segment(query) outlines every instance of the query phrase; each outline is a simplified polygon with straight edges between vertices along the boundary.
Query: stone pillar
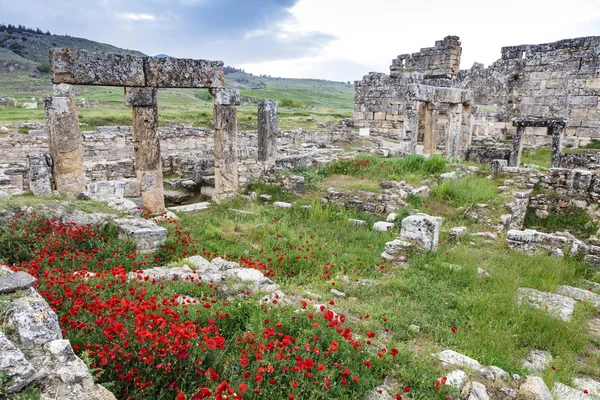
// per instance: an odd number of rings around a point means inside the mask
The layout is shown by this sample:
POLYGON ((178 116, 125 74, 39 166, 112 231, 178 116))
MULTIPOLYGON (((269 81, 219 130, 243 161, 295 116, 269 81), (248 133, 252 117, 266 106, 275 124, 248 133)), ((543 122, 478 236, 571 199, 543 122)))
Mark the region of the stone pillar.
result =
POLYGON ((459 156, 461 160, 464 160, 471 144, 472 132, 472 105, 463 103, 461 127, 461 133, 459 141, 459 156))
POLYGON ((215 89, 210 91, 213 96, 214 108, 214 129, 215 175, 215 192, 214 199, 219 200, 234 195, 239 189, 237 153, 237 112, 235 106, 240 104, 240 97, 239 90, 233 89, 215 89))
POLYGON ((79 125, 73 86, 68 84, 54 84, 52 96, 45 99, 45 106, 50 155, 53 161, 53 174, 55 186, 59 193, 63 194, 70 198, 75 198, 85 190, 85 173, 83 163, 83 141, 79 125))
POLYGON ((513 138, 512 149, 510 157, 510 166, 520 167, 522 148, 523 143, 523 139, 525 132, 525 126, 518 126, 515 134, 513 138))
POLYGON ((450 104, 448 112, 449 120, 448 131, 448 135, 446 145, 446 157, 451 158, 459 158, 459 143, 462 127, 462 113, 463 105, 459 103, 457 104, 450 104))
POLYGON ((406 107, 404 123, 404 133, 401 139, 403 143, 403 151, 408 154, 415 153, 416 149, 418 132, 418 102, 414 101, 406 101, 406 107))
POLYGON ((564 125, 555 123, 549 126, 549 132, 552 136, 552 142, 551 161, 550 168, 560 168, 560 161, 562 153, 562 137, 564 125))
POLYGON ((270 163, 274 162, 277 150, 278 118, 278 102, 275 100, 259 100, 258 105, 258 161, 266 162, 270 163))
POLYGON ((432 154, 436 152, 437 148, 436 126, 437 124, 437 115, 438 113, 434 104, 432 103, 427 103, 424 113, 423 123, 424 129, 424 137, 423 144, 424 142, 423 154, 432 154))
POLYGON ((125 104, 132 106, 133 113, 132 130, 134 145, 134 165, 137 178, 141 186, 141 195, 144 208, 152 214, 161 213, 165 211, 164 193, 160 146, 158 135, 158 110, 156 100, 156 88, 150 87, 125 87, 125 104))

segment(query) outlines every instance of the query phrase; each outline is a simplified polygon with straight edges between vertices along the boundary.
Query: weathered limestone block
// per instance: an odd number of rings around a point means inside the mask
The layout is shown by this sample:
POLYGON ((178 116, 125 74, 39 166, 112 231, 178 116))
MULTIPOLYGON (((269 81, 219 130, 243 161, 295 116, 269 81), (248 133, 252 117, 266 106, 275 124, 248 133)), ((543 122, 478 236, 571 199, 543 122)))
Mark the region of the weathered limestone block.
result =
POLYGON ((52 310, 44 298, 31 288, 20 297, 12 302, 9 307, 9 311, 8 324, 16 328, 19 344, 24 346, 43 344, 53 340, 62 339, 62 335, 57 316, 52 310))
POLYGON ((90 52, 78 49, 55 48, 50 50, 50 62, 52 69, 53 84, 62 83, 88 85, 119 86, 145 86, 144 61, 142 57, 132 55, 101 52, 90 52))
POLYGON ((562 384, 558 382, 554 382, 551 393, 554 399, 567 400, 599 400, 596 396, 584 393, 583 390, 575 389, 566 385, 562 384))
POLYGON ((600 308, 600 295, 594 293, 590 291, 570 286, 565 285, 561 285, 557 287, 556 291, 558 294, 573 298, 578 301, 582 301, 592 303, 596 308, 600 308))
POLYGON ((143 204, 145 209, 152 213, 160 213, 164 211, 165 207, 162 168, 161 162, 160 143, 157 132, 158 130, 158 111, 156 105, 151 106, 137 106, 133 107, 133 131, 136 175, 141 184, 141 195, 143 204))
POLYGON ((377 221, 379 222, 375 222, 372 229, 378 232, 386 232, 391 231, 394 227, 394 223, 383 221, 377 221))
POLYGON ((223 89, 215 90, 211 91, 214 97, 214 104, 221 105, 230 105, 239 106, 241 103, 241 97, 240 93, 238 89, 227 88, 223 89))
POLYGON ((482 366, 479 362, 469 357, 459 353, 452 350, 445 350, 438 354, 438 358, 444 366, 450 366, 454 365, 463 368, 468 368, 474 370, 481 368, 482 366))
POLYGON ((497 175, 503 172, 504 168, 508 166, 508 161, 504 159, 493 159, 491 163, 491 169, 490 171, 492 175, 497 175))
POLYGON ((14 345, 1 331, 0 334, 0 373, 9 374, 10 380, 7 385, 2 388, 8 394, 17 392, 26 386, 33 382, 35 373, 34 369, 21 350, 14 345))
MULTIPOLYGON (((190 59, 164 58, 148 57, 144 59, 145 85, 161 88, 171 87, 176 88, 224 88, 224 80, 223 63, 219 61, 198 60, 190 59)), ((122 85, 125 86, 139 86, 137 85, 122 85)))
POLYGON ((73 88, 69 85, 56 83, 53 87, 53 96, 45 99, 45 106, 47 122, 49 148, 53 163, 53 175, 56 188, 60 193, 74 199, 85 189, 85 172, 83 164, 83 140, 79 125, 73 88))
POLYGON ((0 294, 11 293, 20 290, 26 289, 34 285, 37 281, 34 277, 27 273, 23 271, 17 272, 0 274, 0 294))
POLYGON ((125 87, 125 101, 126 105, 131 106, 144 106, 148 107, 157 105, 156 96, 156 88, 150 87, 125 87))
POLYGON ((400 234, 401 238, 412 239, 420 246, 431 251, 436 251, 439 240, 439 232, 442 220, 440 217, 435 217, 424 214, 419 214, 407 217, 402 220, 402 226, 400 234))
POLYGON ((165 242, 168 233, 167 229, 159 226, 155 223, 149 220, 141 219, 121 218, 113 221, 117 226, 119 230, 119 239, 130 239, 136 242, 137 249, 141 252, 152 252, 165 242))
POLYGON ((553 358, 551 354, 546 351, 537 350, 533 350, 522 360, 521 364, 532 374, 540 375, 544 373, 546 369, 550 366, 553 358))
POLYGON ((260 100, 258 104, 258 160, 266 162, 274 160, 277 150, 278 120, 278 102, 275 100, 260 100))
POLYGON ((30 189, 35 196, 42 195, 48 195, 52 194, 51 179, 52 175, 51 171, 52 163, 51 157, 47 154, 35 154, 28 157, 29 169, 29 181, 30 189))
POLYGON ((237 192, 239 188, 238 163, 237 160, 237 112, 235 106, 229 105, 222 105, 214 104, 215 129, 214 133, 215 137, 214 141, 215 159, 215 196, 217 199, 231 195, 237 192))
POLYGON ((536 376, 527 376, 524 382, 520 385, 519 391, 530 398, 537 400, 554 400, 551 393, 547 386, 541 378, 536 376))
POLYGON ((570 321, 573 314, 576 302, 574 299, 562 295, 544 292, 529 288, 518 288, 518 304, 526 304, 530 306, 547 312, 552 316, 563 320, 564 321, 570 321))

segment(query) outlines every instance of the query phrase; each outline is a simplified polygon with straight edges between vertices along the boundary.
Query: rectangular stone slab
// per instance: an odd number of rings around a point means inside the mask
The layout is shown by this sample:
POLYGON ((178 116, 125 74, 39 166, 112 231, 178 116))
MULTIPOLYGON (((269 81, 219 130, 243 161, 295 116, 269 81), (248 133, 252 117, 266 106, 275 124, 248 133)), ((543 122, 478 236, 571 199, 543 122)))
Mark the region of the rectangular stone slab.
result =
POLYGON ((50 49, 50 60, 53 83, 64 83, 84 85, 143 87, 147 86, 161 88, 224 88, 224 81, 223 62, 217 61, 170 58, 142 57, 126 54, 121 54, 105 52, 89 52, 77 49, 57 49, 50 49))
POLYGON ((165 58, 147 57, 144 61, 144 65, 146 85, 161 88, 224 88, 224 80, 223 63, 219 61, 215 61, 169 58, 165 58))
POLYGON ((143 58, 132 55, 101 52, 89 52, 77 49, 58 48, 51 49, 49 55, 52 72, 52 79, 54 84, 63 83, 86 85, 123 86, 130 86, 134 87, 145 86, 144 63, 143 58))

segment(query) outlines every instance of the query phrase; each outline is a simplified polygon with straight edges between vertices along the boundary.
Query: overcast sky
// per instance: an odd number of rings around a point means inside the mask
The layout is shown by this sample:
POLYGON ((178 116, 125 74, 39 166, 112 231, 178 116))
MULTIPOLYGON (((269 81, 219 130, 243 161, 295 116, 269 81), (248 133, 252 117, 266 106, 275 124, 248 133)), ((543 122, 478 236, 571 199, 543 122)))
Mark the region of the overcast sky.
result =
POLYGON ((37 27, 58 34, 68 34, 141 51, 150 55, 163 53, 177 57, 223 60, 225 64, 243 68, 252 73, 286 77, 309 77, 345 81, 357 80, 370 71, 389 72, 390 61, 399 54, 417 52, 420 48, 433 46, 434 42, 448 35, 460 36, 463 49, 461 68, 468 68, 476 61, 489 65, 499 58, 501 46, 542 43, 583 36, 600 36, 600 0, 463 0, 459 1, 435 0, 141 0, 0 0, 0 22, 37 27))

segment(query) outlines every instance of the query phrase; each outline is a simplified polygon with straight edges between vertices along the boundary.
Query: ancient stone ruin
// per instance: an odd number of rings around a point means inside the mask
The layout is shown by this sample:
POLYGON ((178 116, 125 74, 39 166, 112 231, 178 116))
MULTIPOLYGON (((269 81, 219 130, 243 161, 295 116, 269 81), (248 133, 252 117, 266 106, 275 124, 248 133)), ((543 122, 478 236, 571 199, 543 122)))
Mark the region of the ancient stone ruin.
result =
POLYGON ((53 81, 53 95, 46 100, 50 153, 53 160, 53 176, 57 191, 71 197, 75 197, 85 190, 82 137, 76 112, 73 85, 90 85, 121 86, 125 87, 125 104, 132 106, 136 178, 141 184, 141 196, 145 208, 154 214, 165 210, 160 145, 157 134, 158 126, 158 111, 156 99, 156 88, 209 88, 214 99, 215 145, 215 196, 221 196, 236 192, 238 187, 236 134, 237 130, 236 106, 240 100, 238 91, 224 88, 223 62, 215 61, 146 57, 106 53, 90 53, 82 50, 66 49, 52 49, 50 53, 53 81))
POLYGON ((401 55, 392 61, 389 74, 371 73, 355 83, 354 124, 363 130, 401 141, 405 153, 421 152, 427 155, 442 150, 447 157, 467 158, 480 162, 503 158, 515 165, 519 164, 518 148, 524 144, 528 146, 553 145, 552 167, 559 167, 563 144, 573 147, 582 146, 597 138, 600 125, 599 97, 600 93, 600 56, 598 52, 600 37, 588 37, 565 40, 547 44, 506 47, 501 50, 501 59, 486 68, 476 63, 471 69, 458 71, 462 49, 458 36, 448 36, 431 47, 422 49, 418 53, 401 55), (509 140, 512 136, 514 140, 511 157, 509 140), (471 146, 471 142, 493 146, 471 146), (526 137, 523 131, 529 126, 526 137))

